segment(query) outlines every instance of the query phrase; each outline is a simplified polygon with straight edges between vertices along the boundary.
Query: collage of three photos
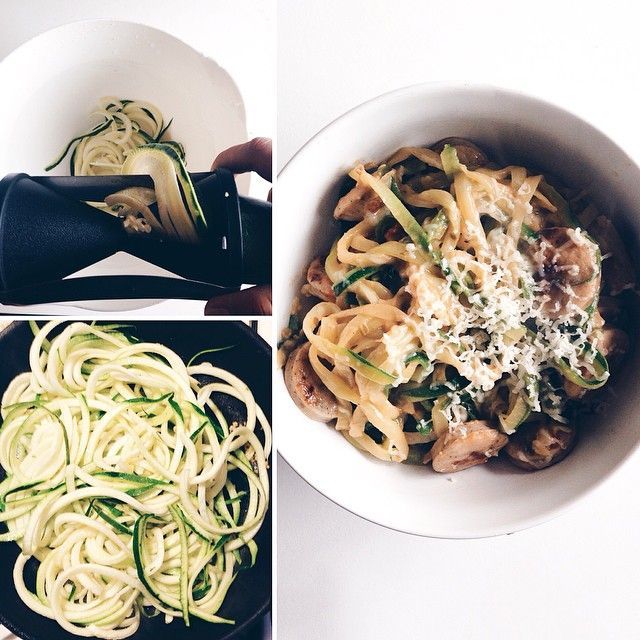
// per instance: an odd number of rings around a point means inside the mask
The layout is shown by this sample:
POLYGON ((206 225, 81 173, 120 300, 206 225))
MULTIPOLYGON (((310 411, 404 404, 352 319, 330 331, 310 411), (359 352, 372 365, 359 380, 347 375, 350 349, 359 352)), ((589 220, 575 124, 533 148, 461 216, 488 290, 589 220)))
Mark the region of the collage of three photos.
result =
MULTIPOLYGON (((577 79, 568 90, 564 62, 551 72, 571 10, 558 7, 554 26, 529 15, 533 28, 546 28, 547 41, 522 44, 511 28, 522 21, 524 8, 509 4, 494 22, 476 5, 462 18, 455 7, 405 0, 396 9, 416 21, 391 19, 386 3, 278 0, 125 2, 4 0, 0 11, 0 257, 0 639, 68 640, 74 637, 193 640, 418 640, 430 632, 447 640, 637 638, 639 502, 627 495, 638 475, 637 365, 640 144, 625 140, 577 79), (469 70, 468 50, 453 46, 439 26, 456 22, 458 42, 470 42, 485 24, 488 57, 503 49, 525 53, 490 70, 469 70)), ((617 86, 610 64, 626 45, 612 43, 598 50, 572 35, 594 77, 617 86)), ((580 22, 588 30, 596 11, 586 6, 580 22)))

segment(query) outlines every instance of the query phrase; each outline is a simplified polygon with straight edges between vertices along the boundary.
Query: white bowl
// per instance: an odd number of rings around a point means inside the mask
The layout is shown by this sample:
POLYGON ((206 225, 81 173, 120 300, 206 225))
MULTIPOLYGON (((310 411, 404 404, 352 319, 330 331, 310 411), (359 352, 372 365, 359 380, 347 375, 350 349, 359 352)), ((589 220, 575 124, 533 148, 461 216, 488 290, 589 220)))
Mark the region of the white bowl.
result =
MULTIPOLYGON (((590 186, 603 213, 610 215, 633 247, 637 245, 640 229, 637 205, 640 200, 640 169, 623 151, 599 131, 575 115, 535 98, 491 87, 422 84, 380 96, 346 113, 311 139, 284 168, 278 180, 276 221, 278 225, 274 285, 280 305, 279 332, 287 323, 289 303, 298 290, 311 257, 327 252, 338 231, 331 219, 341 177, 357 160, 382 159, 402 145, 427 145, 450 135, 470 138, 495 157, 510 157, 560 176, 566 184, 577 187, 590 186)), ((359 516, 391 528, 420 535, 451 538, 470 538, 503 534, 526 528, 554 517, 595 488, 630 456, 640 443, 640 426, 635 389, 638 385, 638 351, 615 382, 615 392, 607 414, 584 425, 577 448, 561 463, 540 472, 526 473, 499 459, 453 475, 439 475, 429 468, 381 462, 356 450, 331 427, 305 418, 290 399, 280 374, 274 384, 275 410, 279 452, 302 477, 324 495, 359 516)))
MULTIPOLYGON (((90 128, 88 118, 98 99, 106 95, 150 101, 158 106, 167 119, 174 117, 168 134, 185 146, 189 171, 207 171, 218 152, 247 140, 243 100, 233 80, 223 68, 182 41, 162 31, 140 24, 109 20, 90 20, 67 24, 38 35, 13 51, 0 63, 0 83, 3 98, 0 103, 0 176, 19 171, 42 176, 45 167, 57 156, 71 138, 90 128)), ((139 275, 167 275, 165 270, 120 253, 85 271, 82 275, 106 275, 114 273, 135 273, 139 275)), ((85 308, 117 310, 150 305, 151 301, 113 301, 84 303, 85 308)), ((50 174, 69 175, 68 157, 50 174)), ((249 183, 249 176, 238 176, 238 189, 245 194, 249 183)))

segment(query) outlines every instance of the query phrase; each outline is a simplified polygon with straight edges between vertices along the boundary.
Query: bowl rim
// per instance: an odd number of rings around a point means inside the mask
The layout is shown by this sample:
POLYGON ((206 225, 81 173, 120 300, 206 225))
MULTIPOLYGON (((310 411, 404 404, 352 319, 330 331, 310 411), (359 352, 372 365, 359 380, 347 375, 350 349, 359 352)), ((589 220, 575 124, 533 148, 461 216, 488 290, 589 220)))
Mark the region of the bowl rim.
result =
MULTIPOLYGON (((364 112, 369 108, 392 99, 409 97, 417 94, 454 93, 460 92, 483 94, 492 93, 529 102, 542 110, 553 111, 566 118, 576 120, 604 138, 621 152, 624 157, 640 176, 640 165, 627 151, 624 146, 586 118, 547 99, 519 90, 488 83, 430 81, 410 84, 381 93, 356 105, 334 118, 308 139, 281 168, 277 175, 277 181, 279 185, 301 158, 337 126, 347 120, 364 112)), ((423 538, 459 540, 480 539, 511 535, 553 520, 576 507, 584 501, 593 493, 599 490, 640 451, 640 436, 635 442, 614 465, 587 486, 583 486, 570 496, 560 501, 558 505, 543 511, 539 515, 516 519, 510 527, 491 526, 478 533, 463 532, 455 533, 433 533, 416 528, 396 526, 357 512, 352 506, 347 507, 308 480, 299 468, 289 460, 278 443, 278 454, 304 482, 331 502, 361 519, 389 530, 423 538)), ((280 380, 273 386, 274 402, 277 394, 287 393, 280 380)), ((281 323, 279 316, 274 316, 274 323, 279 333, 281 323)), ((280 370, 276 375, 282 375, 280 370)))
MULTIPOLYGON (((180 42, 183 45, 191 49, 200 55, 218 64, 217 62, 205 54, 199 49, 174 34, 149 24, 135 20, 128 20, 104 17, 96 18, 83 18, 69 21, 46 28, 36 33, 19 43, 4 56, 0 60, 1 65, 24 47, 31 44, 34 40, 57 31, 61 31, 72 26, 89 25, 94 24, 107 23, 125 25, 151 30, 180 42)), ((235 84, 233 77, 229 75, 235 84)))

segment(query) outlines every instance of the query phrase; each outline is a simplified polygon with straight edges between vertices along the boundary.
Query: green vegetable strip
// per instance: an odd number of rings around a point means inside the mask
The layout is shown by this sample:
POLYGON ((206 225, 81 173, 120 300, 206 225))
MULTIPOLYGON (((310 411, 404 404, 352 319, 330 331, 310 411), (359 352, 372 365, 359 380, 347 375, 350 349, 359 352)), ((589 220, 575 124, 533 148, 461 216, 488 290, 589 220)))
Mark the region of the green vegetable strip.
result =
POLYGON ((558 191, 543 179, 538 186, 538 190, 557 208, 556 215, 559 219, 559 224, 563 226, 568 226, 574 228, 579 227, 579 222, 574 215, 568 202, 557 192, 558 191))
POLYGON ((62 152, 52 163, 45 167, 45 171, 50 171, 62 162, 74 143, 82 140, 86 138, 93 137, 109 128, 112 122, 111 117, 95 127, 89 132, 73 138, 69 142, 62 152))
POLYGON ((461 164, 459 161, 455 147, 446 144, 440 155, 443 167, 444 170, 448 178, 452 179, 461 169, 461 164))
POLYGON ((336 296, 341 294, 356 282, 361 279, 366 278, 376 273, 381 269, 377 266, 369 266, 371 267, 366 267, 355 269, 347 273, 343 280, 333 285, 333 291, 336 296))
POLYGON ((179 509, 174 506, 169 508, 177 526, 180 540, 181 553, 180 554, 180 600, 182 608, 183 619, 187 627, 190 626, 189 614, 188 584, 189 580, 188 575, 189 563, 188 542, 186 530, 179 509))
POLYGON ((395 193, 380 180, 362 170, 357 177, 374 190, 391 213, 392 215, 424 255, 425 258, 431 258, 433 251, 428 236, 422 227, 404 205, 395 193))
POLYGON ((390 384, 397 378, 374 365, 360 354, 345 348, 344 351, 350 361, 350 365, 366 378, 381 384, 390 384))

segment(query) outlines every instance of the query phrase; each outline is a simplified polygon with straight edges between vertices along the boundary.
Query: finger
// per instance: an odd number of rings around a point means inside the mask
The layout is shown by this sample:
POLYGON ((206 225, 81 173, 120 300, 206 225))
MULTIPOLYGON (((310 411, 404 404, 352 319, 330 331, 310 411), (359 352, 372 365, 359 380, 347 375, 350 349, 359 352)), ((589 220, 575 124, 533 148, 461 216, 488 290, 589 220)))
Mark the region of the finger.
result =
POLYGON ((223 167, 235 173, 241 173, 254 171, 270 183, 272 179, 272 143, 270 139, 257 137, 253 139, 249 142, 231 147, 222 152, 217 156, 212 165, 212 170, 223 167))
POLYGON ((208 301, 205 308, 205 315, 270 315, 272 310, 271 295, 271 285, 256 286, 237 292, 216 297, 208 301))

